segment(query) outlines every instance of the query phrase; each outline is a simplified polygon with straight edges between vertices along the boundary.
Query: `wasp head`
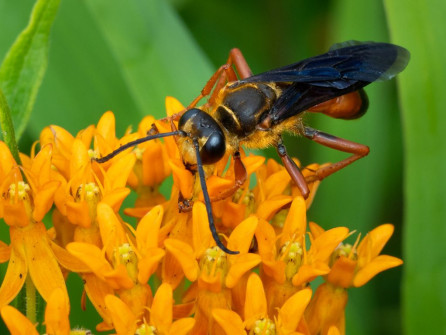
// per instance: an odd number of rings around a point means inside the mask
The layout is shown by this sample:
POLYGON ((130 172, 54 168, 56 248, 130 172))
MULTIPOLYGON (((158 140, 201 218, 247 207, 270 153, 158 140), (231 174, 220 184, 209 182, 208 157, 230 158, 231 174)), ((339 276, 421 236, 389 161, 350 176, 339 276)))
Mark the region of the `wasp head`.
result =
POLYGON ((179 148, 185 163, 196 164, 196 159, 193 144, 193 139, 197 139, 199 144, 200 152, 200 156, 203 164, 212 164, 217 162, 224 156, 226 149, 226 145, 224 133, 218 123, 207 113, 197 108, 193 108, 185 112, 180 119, 178 125, 179 129, 187 134, 187 136, 181 138, 178 142, 179 148))

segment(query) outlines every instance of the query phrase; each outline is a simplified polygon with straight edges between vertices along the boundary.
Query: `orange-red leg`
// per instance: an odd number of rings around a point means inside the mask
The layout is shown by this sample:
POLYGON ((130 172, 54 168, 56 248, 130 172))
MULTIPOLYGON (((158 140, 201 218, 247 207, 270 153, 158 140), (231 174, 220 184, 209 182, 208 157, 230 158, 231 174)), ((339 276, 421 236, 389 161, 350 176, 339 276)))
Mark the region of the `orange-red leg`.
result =
POLYGON ((306 178, 307 183, 317 180, 321 180, 349 165, 359 159, 366 156, 369 152, 369 147, 365 145, 343 139, 308 127, 304 127, 304 136, 322 145, 344 152, 353 154, 352 156, 340 161, 321 168, 317 170, 314 175, 306 178))
POLYGON ((185 110, 171 116, 170 118, 177 121, 185 111, 195 107, 199 102, 199 101, 210 94, 207 105, 212 105, 221 89, 225 86, 227 82, 234 81, 239 79, 244 79, 251 76, 252 72, 243 55, 239 49, 235 48, 230 51, 227 62, 216 71, 208 81, 198 96, 189 104, 185 110), (232 67, 234 65, 235 69, 232 67))
POLYGON ((239 151, 235 152, 233 156, 234 164, 234 171, 235 181, 233 186, 220 193, 217 197, 212 197, 211 200, 212 202, 222 200, 227 198, 233 195, 245 182, 247 178, 247 172, 245 167, 241 159, 240 155, 239 151))
POLYGON ((292 179, 298 188, 304 198, 307 199, 310 192, 308 187, 307 182, 303 176, 299 168, 291 158, 287 154, 285 146, 281 143, 279 143, 276 148, 284 166, 292 179))

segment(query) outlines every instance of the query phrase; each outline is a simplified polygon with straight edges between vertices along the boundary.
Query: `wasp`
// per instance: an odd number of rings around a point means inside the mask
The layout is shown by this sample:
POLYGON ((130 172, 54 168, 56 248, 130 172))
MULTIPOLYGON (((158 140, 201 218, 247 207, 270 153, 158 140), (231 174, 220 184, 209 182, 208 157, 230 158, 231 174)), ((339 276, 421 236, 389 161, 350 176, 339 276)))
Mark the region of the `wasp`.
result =
POLYGON ((217 245, 228 254, 235 254, 239 252, 228 249, 220 240, 213 221, 211 202, 207 188, 203 165, 211 165, 222 159, 226 153, 231 154, 234 160, 235 180, 234 185, 213 202, 231 196, 245 181, 248 175, 240 157, 240 147, 262 149, 271 146, 275 147, 283 164, 305 199, 309 194, 308 183, 322 179, 345 167, 370 153, 368 146, 337 137, 307 126, 303 122, 303 116, 305 112, 322 113, 334 118, 347 119, 355 119, 362 116, 367 110, 368 100, 363 88, 372 82, 392 79, 406 67, 410 57, 409 52, 404 48, 393 44, 383 43, 349 41, 335 45, 326 53, 289 65, 255 75, 253 75, 245 59, 239 49, 231 49, 227 62, 218 69, 209 80, 197 98, 183 111, 171 117, 172 132, 164 133, 157 133, 156 129, 146 137, 127 143, 108 155, 96 160, 101 163, 110 159, 122 151, 145 141, 168 136, 176 136, 177 144, 185 166, 198 173, 205 202, 211 232, 217 245), (304 178, 299 168, 289 156, 282 141, 282 136, 284 132, 300 135, 325 146, 351 154, 345 159, 320 168, 308 179, 304 178), (198 102, 206 96, 210 96, 204 105, 197 107, 198 102), (177 130, 172 120, 179 121, 177 130))

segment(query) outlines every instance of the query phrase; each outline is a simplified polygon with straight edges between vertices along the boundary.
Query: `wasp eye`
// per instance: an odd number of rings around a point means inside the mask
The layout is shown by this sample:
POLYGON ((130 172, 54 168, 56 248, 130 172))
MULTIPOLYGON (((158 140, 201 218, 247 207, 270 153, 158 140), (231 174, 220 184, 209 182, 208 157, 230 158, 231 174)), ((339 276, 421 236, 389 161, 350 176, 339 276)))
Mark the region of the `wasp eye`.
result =
POLYGON ((206 142, 200 151, 200 154, 203 164, 211 164, 215 163, 221 159, 224 155, 226 149, 225 140, 223 133, 219 131, 214 131, 208 138, 206 142))

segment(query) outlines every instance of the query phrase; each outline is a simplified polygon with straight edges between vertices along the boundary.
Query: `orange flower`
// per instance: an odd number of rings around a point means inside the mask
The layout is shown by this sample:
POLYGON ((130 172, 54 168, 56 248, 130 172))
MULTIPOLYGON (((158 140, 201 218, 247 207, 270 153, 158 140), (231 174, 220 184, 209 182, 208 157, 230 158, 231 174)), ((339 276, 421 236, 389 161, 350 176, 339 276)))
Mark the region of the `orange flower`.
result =
MULTIPOLYGON (((100 203, 97 210, 99 226, 104 246, 104 252, 95 246, 87 243, 74 242, 67 245, 67 250, 87 265, 95 275, 112 289, 117 291, 121 297, 137 316, 143 314, 143 309, 152 298, 150 287, 147 284, 148 279, 156 270, 160 261, 164 255, 164 250, 158 247, 158 233, 163 214, 162 207, 156 206, 141 220, 135 233, 136 245, 132 244, 133 237, 129 237, 126 233, 113 210, 106 204, 100 203)), ((99 305, 105 296, 96 297, 95 305, 99 305)), ((108 290, 100 290, 106 294, 108 290)))
POLYGON ((213 333, 213 320, 210 314, 213 308, 223 308, 230 309, 232 305, 231 291, 253 267, 259 264, 261 258, 253 253, 248 253, 257 223, 257 218, 253 216, 238 224, 231 234, 228 240, 228 247, 240 252, 236 255, 228 255, 216 247, 209 230, 206 212, 204 204, 196 202, 193 209, 193 248, 185 242, 171 238, 164 241, 167 251, 173 255, 180 265, 189 281, 198 281, 191 286, 194 291, 196 324, 193 330, 193 334, 213 333))
MULTIPOLYGON (((45 314, 46 334, 69 335, 71 331, 69 321, 69 303, 67 299, 68 298, 63 291, 57 288, 51 294, 46 307, 45 314)), ((13 307, 6 305, 1 310, 2 317, 9 330, 12 335, 39 335, 34 326, 26 317, 13 307)))
POLYGON ((304 287, 318 276, 327 274, 330 270, 328 263, 332 252, 342 240, 348 236, 348 229, 343 227, 334 228, 313 238, 310 233, 311 246, 307 252, 305 239, 306 225, 306 201, 299 195, 293 201, 278 238, 274 227, 265 221, 260 220, 256 233, 256 237, 258 242, 259 254, 262 258, 262 276, 269 299, 268 311, 271 313, 290 296, 304 287))
POLYGON ((163 283, 158 289, 150 309, 150 314, 147 319, 134 314, 128 306, 120 299, 112 295, 108 295, 105 300, 106 306, 111 312, 114 327, 118 335, 148 334, 171 335, 181 335, 189 333, 194 324, 194 319, 190 318, 182 318, 173 322, 173 293, 170 284, 163 283))
MULTIPOLYGON (((347 288, 362 286, 377 274, 387 269, 398 266, 402 264, 402 260, 391 256, 383 255, 379 254, 389 239, 393 232, 393 226, 389 224, 385 224, 373 229, 359 244, 359 237, 354 245, 344 244, 340 244, 333 253, 332 258, 331 270, 325 278, 326 282, 318 287, 314 298, 310 304, 306 312, 309 328, 312 333, 322 332, 324 334, 328 332, 330 327, 335 327, 341 334, 345 334, 345 308, 348 299, 347 288)), ((315 235, 324 234, 324 229, 311 222, 311 229, 315 235)))
POLYGON ((244 322, 238 313, 224 309, 216 308, 212 310, 212 316, 225 334, 246 334, 245 328, 249 333, 262 334, 296 334, 297 330, 305 329, 305 323, 301 324, 304 311, 310 300, 311 296, 311 289, 307 288, 295 293, 288 299, 284 303, 277 311, 277 314, 268 314, 267 307, 267 299, 269 298, 265 293, 260 277, 253 272, 249 277, 246 288, 246 297, 244 307, 244 322))
MULTIPOLYGON (((388 269, 401 265, 403 261, 395 257, 386 255, 380 255, 380 253, 390 238, 395 228, 390 224, 383 224, 370 231, 362 241, 358 245, 359 237, 354 245, 342 244, 337 247, 332 256, 332 260, 331 271, 327 276, 326 280, 336 286, 345 288, 354 287, 359 287, 365 284, 372 278, 379 273, 388 269)), ((317 229, 316 225, 312 223, 313 229, 317 229)))
POLYGON ((1 212, 5 221, 9 226, 11 244, 9 262, 5 277, 0 288, 0 306, 4 306, 14 299, 22 287, 29 271, 32 280, 35 286, 44 299, 48 301, 53 290, 59 288, 68 297, 62 273, 51 247, 44 224, 40 221, 52 205, 53 196, 59 184, 58 180, 53 180, 53 175, 51 171, 51 146, 46 146, 31 160, 29 168, 22 168, 28 182, 23 181, 19 169, 5 144, 0 141, 0 155, 3 159, 0 180, 2 180, 0 194, 2 194, 0 202, 1 212))

